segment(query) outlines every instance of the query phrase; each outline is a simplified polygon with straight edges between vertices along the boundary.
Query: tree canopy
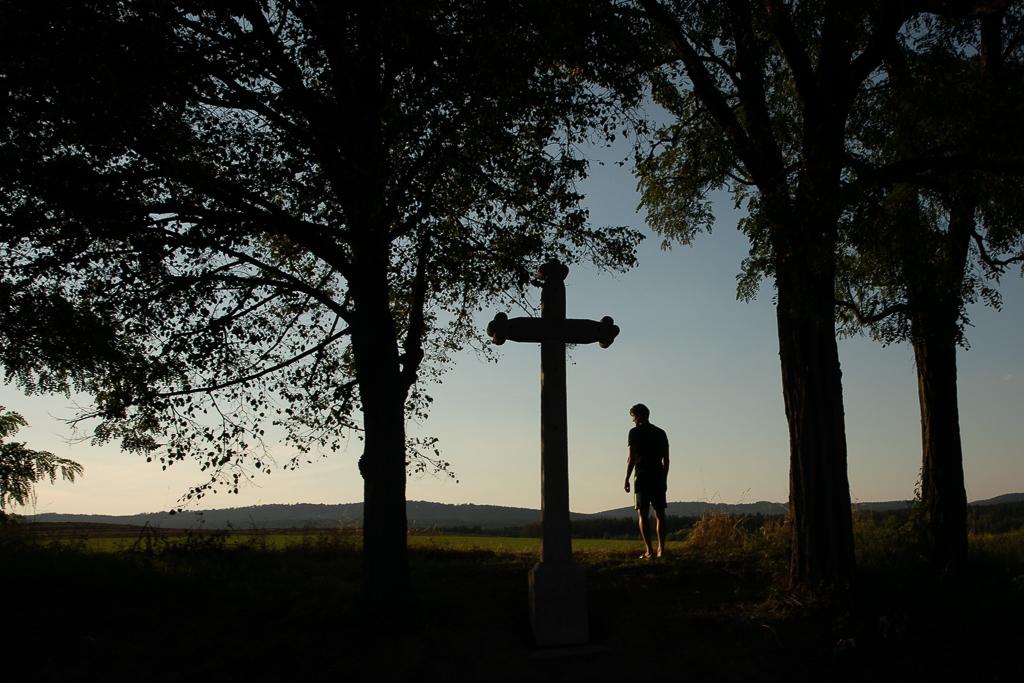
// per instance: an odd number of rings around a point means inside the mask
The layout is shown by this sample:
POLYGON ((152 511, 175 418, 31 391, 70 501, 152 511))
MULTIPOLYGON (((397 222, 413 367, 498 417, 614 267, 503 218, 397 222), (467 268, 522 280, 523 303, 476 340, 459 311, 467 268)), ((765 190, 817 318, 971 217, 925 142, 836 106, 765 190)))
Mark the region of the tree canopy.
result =
POLYGON ((83 391, 95 397, 96 437, 157 457, 165 467, 194 456, 211 476, 187 495, 200 497, 208 486, 234 489, 253 472, 270 470, 268 441, 277 436, 300 453, 338 449, 351 432, 364 442, 360 466, 366 489, 365 549, 382 581, 404 571, 404 492, 407 461, 443 468, 436 451, 405 443, 404 419, 429 405, 420 376, 433 373, 474 333, 472 313, 488 298, 526 287, 537 263, 552 256, 618 268, 631 267, 638 234, 623 228, 591 229, 574 185, 587 167, 576 151, 591 124, 611 117, 604 95, 587 86, 584 55, 602 40, 582 2, 552 8, 541 2, 404 2, 133 2, 67 2, 58 10, 5 1, 0 18, 7 109, 0 195, 2 359, 9 374, 29 391, 83 391), (578 23, 558 21, 578 9, 578 23))

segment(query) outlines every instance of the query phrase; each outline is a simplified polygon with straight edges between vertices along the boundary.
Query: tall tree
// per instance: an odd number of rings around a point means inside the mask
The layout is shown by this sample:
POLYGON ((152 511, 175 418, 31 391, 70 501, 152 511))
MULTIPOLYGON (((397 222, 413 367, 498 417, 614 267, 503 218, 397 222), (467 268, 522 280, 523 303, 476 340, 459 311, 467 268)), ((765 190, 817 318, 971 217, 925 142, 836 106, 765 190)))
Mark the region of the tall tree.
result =
POLYGON ((638 167, 644 202, 653 227, 669 237, 687 242, 712 223, 706 194, 718 188, 730 188, 748 213, 741 226, 752 243, 740 285, 740 296, 751 296, 761 275, 774 279, 783 391, 790 441, 790 504, 793 526, 791 576, 795 583, 813 587, 851 585, 854 561, 841 374, 836 338, 835 284, 840 220, 848 203, 844 192, 850 177, 851 116, 867 90, 880 77, 886 48, 911 20, 927 11, 970 13, 981 3, 964 2, 906 3, 803 3, 778 0, 730 0, 725 3, 636 1, 634 8, 648 20, 651 33, 663 45, 664 62, 650 73, 655 99, 676 118, 662 130, 649 156, 638 167))
MULTIPOLYGON (((266 440, 277 434, 302 454, 314 447, 336 450, 352 430, 363 443, 365 580, 377 598, 401 590, 407 579, 405 497, 406 469, 418 454, 406 441, 405 418, 428 404, 420 381, 472 333, 471 313, 485 298, 525 287, 538 259, 554 255, 573 261, 581 252, 605 267, 631 266, 637 235, 625 229, 590 230, 574 184, 587 165, 573 153, 593 118, 607 115, 601 97, 584 89, 574 56, 592 47, 589 34, 541 2, 372 1, 345 3, 258 0, 151 2, 67 2, 58 10, 5 1, 0 19, 7 117, 0 205, 3 250, 0 299, 3 322, 35 309, 40 318, 4 329, 0 353, 10 374, 28 390, 85 390, 96 399, 97 437, 158 457, 165 467, 193 455, 212 476, 188 495, 201 496, 208 486, 234 488, 254 471, 269 470, 266 440), (87 332, 80 348, 62 349, 49 333, 62 327, 58 312, 71 310, 87 332)), ((438 457, 421 451, 428 467, 438 457)))
POLYGON ((990 283, 1014 263, 1024 262, 1024 194, 1020 189, 1024 158, 1020 144, 1024 101, 1020 96, 1021 34, 1020 2, 975 18, 949 19, 929 18, 917 30, 893 41, 886 58, 887 79, 875 89, 865 105, 857 166, 858 205, 849 215, 848 236, 855 250, 840 268, 840 294, 848 331, 864 325, 882 342, 910 341, 917 369, 922 437, 921 492, 934 564, 943 572, 958 573, 967 559, 967 510, 957 392, 957 346, 966 343, 967 304, 982 299, 998 307, 998 295, 990 283))

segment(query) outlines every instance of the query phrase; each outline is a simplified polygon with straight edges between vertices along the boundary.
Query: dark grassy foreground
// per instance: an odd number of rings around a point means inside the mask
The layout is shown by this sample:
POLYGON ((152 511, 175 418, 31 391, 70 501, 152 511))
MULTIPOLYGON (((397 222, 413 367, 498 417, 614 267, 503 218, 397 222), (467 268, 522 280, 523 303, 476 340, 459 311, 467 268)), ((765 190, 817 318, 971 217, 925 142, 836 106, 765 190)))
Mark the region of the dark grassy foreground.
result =
POLYGON ((33 540, 9 533, 0 546, 4 593, 3 648, 6 666, 19 660, 34 673, 28 680, 222 681, 227 680, 479 680, 518 681, 689 680, 693 681, 892 680, 1022 680, 1024 635, 1024 532, 973 537, 970 573, 964 581, 944 581, 931 574, 902 529, 865 519, 858 522, 859 583, 852 609, 813 602, 780 588, 785 553, 783 528, 744 531, 724 517, 701 522, 668 559, 645 563, 619 545, 597 546, 579 557, 588 567, 592 631, 596 651, 545 659, 532 647, 526 610, 528 569, 535 560, 531 553, 487 551, 487 541, 453 550, 417 543, 410 558, 417 597, 400 612, 366 615, 359 601, 359 553, 353 537, 312 533, 296 543, 277 545, 258 540, 229 545, 223 535, 144 539, 132 549, 116 552, 88 551, 85 544, 33 540))

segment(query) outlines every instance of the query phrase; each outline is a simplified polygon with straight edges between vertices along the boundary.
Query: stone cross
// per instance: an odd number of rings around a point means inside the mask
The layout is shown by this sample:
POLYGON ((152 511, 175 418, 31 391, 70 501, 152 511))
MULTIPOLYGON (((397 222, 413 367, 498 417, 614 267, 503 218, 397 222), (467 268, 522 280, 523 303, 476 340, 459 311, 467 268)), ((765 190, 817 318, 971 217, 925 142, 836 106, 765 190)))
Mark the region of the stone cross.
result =
POLYGON ((566 344, 599 343, 602 348, 610 346, 620 330, 609 316, 599 321, 566 318, 565 284, 569 268, 554 259, 541 266, 537 276, 541 286, 541 318, 510 318, 500 312, 486 328, 494 344, 503 344, 506 340, 541 344, 541 515, 542 537, 540 562, 531 569, 529 582, 531 623, 536 641, 541 646, 565 646, 585 643, 589 640, 585 576, 583 567, 572 561, 569 512, 566 371, 566 344))

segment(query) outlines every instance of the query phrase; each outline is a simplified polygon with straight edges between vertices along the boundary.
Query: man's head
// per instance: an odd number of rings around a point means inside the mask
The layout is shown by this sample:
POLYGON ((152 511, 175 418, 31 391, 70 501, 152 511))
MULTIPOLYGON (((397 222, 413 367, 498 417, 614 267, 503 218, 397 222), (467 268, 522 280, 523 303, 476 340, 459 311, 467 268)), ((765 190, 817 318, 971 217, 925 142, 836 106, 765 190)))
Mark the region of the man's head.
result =
POLYGON ((640 424, 647 423, 649 420, 650 411, 644 404, 638 403, 630 408, 629 413, 633 419, 634 423, 638 425, 640 424))

